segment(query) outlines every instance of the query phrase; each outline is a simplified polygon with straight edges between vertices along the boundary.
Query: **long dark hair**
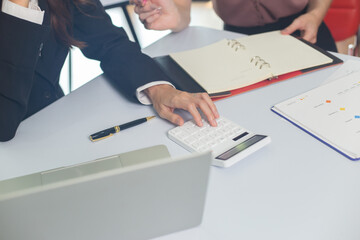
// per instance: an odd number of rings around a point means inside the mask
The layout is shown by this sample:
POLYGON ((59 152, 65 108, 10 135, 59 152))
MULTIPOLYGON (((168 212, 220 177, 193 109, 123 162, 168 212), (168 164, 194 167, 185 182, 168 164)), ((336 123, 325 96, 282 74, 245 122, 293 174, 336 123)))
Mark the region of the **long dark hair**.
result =
POLYGON ((89 0, 47 0, 50 12, 51 20, 51 24, 56 36, 59 41, 67 47, 70 48, 74 46, 81 48, 85 48, 86 44, 87 43, 76 40, 72 35, 72 18, 70 10, 71 4, 72 2, 79 10, 82 5, 91 5, 95 6, 95 4, 89 0))

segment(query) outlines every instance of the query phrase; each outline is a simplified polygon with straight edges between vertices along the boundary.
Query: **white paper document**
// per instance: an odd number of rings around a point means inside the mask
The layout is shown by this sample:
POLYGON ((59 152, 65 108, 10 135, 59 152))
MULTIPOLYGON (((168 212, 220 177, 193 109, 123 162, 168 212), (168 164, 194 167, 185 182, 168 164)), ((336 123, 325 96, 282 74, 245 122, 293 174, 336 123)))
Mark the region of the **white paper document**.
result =
POLYGON ((349 71, 348 65, 344 65, 343 69, 340 68, 333 76, 342 76, 328 83, 309 91, 287 100, 274 106, 272 110, 291 122, 327 144, 344 155, 353 160, 360 160, 360 69, 353 68, 355 71, 349 71))

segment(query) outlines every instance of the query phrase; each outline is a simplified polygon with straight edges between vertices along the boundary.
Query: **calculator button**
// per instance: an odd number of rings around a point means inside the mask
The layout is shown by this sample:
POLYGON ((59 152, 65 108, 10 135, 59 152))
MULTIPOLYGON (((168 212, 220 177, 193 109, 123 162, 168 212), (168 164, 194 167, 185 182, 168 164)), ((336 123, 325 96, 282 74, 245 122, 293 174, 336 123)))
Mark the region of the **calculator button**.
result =
POLYGON ((227 141, 232 140, 238 136, 245 131, 242 127, 222 117, 217 119, 218 127, 213 127, 208 124, 209 123, 202 118, 203 126, 199 128, 193 121, 189 121, 185 122, 182 126, 179 126, 169 131, 169 136, 171 136, 171 139, 190 150, 198 152, 202 152, 216 148, 227 141))

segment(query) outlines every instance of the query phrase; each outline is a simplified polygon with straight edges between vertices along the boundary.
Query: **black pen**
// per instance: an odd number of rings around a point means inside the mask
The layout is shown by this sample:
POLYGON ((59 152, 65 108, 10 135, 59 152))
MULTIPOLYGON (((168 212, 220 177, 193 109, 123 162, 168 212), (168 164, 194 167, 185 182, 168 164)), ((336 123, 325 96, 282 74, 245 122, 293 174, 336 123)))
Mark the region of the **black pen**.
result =
POLYGON ((95 141, 101 140, 105 138, 109 137, 121 131, 126 129, 140 124, 148 121, 154 118, 155 118, 155 116, 151 116, 149 117, 141 118, 127 123, 112 127, 98 132, 91 135, 90 136, 90 140, 94 142, 95 141))

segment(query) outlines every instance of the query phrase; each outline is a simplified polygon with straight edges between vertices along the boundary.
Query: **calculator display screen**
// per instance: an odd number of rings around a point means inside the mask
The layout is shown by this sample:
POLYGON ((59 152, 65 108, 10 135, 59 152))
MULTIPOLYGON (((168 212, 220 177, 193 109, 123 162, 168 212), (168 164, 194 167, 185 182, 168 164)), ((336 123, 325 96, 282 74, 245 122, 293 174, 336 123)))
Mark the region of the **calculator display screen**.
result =
POLYGON ((222 160, 226 160, 239 153, 256 143, 260 141, 266 137, 267 136, 261 135, 254 135, 254 136, 239 144, 223 153, 216 157, 216 159, 222 160))

